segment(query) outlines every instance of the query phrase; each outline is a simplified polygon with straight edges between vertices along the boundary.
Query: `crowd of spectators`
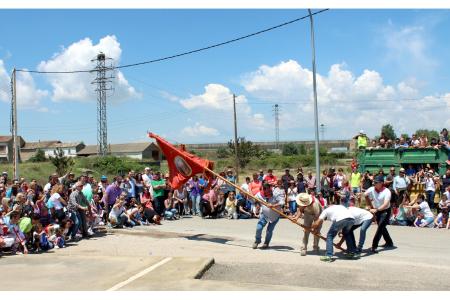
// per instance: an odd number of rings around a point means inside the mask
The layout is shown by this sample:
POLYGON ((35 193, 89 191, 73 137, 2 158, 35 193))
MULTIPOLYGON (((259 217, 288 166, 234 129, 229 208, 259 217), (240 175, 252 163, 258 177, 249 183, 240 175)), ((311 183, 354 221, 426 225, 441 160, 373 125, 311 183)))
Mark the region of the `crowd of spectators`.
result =
POLYGON ((353 138, 357 140, 358 149, 377 149, 420 148, 434 148, 438 149, 442 147, 446 148, 450 151, 449 137, 447 128, 443 128, 440 133, 438 138, 434 138, 428 139, 427 135, 423 134, 420 135, 414 134, 410 137, 401 137, 393 139, 388 138, 384 132, 382 132, 379 138, 372 139, 371 142, 363 130, 359 130, 361 131, 353 138))
POLYGON ((261 213, 261 204, 239 190, 258 196, 265 182, 270 185, 274 197, 282 199, 284 213, 293 217, 298 213, 296 198, 300 193, 307 193, 324 208, 332 204, 340 204, 346 207, 354 206, 366 208, 361 195, 373 185, 374 176, 383 176, 385 186, 391 190, 393 213, 390 221, 391 225, 406 225, 420 227, 449 228, 450 188, 450 169, 441 177, 429 166, 414 168, 411 164, 405 171, 402 167, 397 175, 395 168, 391 167, 387 175, 381 168, 375 175, 368 172, 360 175, 355 159, 351 166, 352 170, 351 174, 345 174, 343 168, 331 168, 324 170, 320 179, 320 192, 316 192, 317 180, 311 171, 305 172, 299 167, 293 176, 290 169, 285 169, 284 174, 278 178, 270 168, 266 173, 261 170, 245 178, 245 182, 237 189, 227 182, 236 183, 235 171, 230 167, 220 174, 226 181, 218 177, 207 178, 202 175, 194 176, 185 184, 176 190, 171 188, 168 176, 145 167, 143 174, 131 171, 125 176, 116 176, 110 182, 106 176, 101 176, 98 182, 91 174, 83 174, 77 178, 72 172, 60 177, 55 174, 49 176, 48 182, 42 187, 34 178, 29 182, 24 178, 10 180, 5 171, 0 178, 0 196, 2 200, 0 208, 0 248, 15 253, 23 253, 45 251, 54 248, 62 248, 81 239, 88 238, 107 227, 117 228, 154 225, 161 225, 161 220, 175 220, 185 217, 220 218, 237 219, 259 218, 261 213))

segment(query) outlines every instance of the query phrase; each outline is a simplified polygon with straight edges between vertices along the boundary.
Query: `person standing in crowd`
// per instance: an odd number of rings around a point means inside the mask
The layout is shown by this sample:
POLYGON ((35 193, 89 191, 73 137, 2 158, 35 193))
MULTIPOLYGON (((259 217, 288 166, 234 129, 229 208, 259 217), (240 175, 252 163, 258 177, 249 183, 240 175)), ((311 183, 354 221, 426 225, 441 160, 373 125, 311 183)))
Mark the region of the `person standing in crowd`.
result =
POLYGON ((246 192, 251 194, 250 188, 249 184, 250 186, 251 181, 250 177, 246 177, 245 180, 245 182, 241 185, 241 189, 245 191, 246 192))
POLYGON ((308 193, 314 192, 316 187, 316 176, 313 176, 311 171, 308 171, 308 174, 306 178, 306 184, 308 191, 308 193))
POLYGON ((188 182, 189 187, 190 191, 190 198, 192 201, 192 213, 195 217, 195 215, 200 215, 200 205, 201 195, 200 188, 198 180, 198 178, 195 174, 188 182))
POLYGON ((306 193, 307 189, 307 185, 302 172, 299 172, 297 175, 297 192, 300 193, 306 193))
POLYGON ((261 249, 268 249, 275 227, 279 220, 280 215, 276 212, 271 209, 272 207, 280 211, 284 205, 284 199, 280 197, 274 197, 270 183, 264 183, 263 186, 262 191, 257 194, 256 197, 261 200, 267 203, 268 207, 262 204, 262 211, 256 228, 255 241, 253 245, 253 249, 256 249, 261 242, 261 238, 263 229, 267 224, 268 226, 266 232, 265 240, 263 245, 262 245, 261 249))
POLYGON ((283 185, 283 187, 286 193, 287 193, 288 188, 289 188, 291 180, 292 181, 294 181, 294 177, 290 174, 290 170, 287 168, 286 170, 285 168, 285 173, 281 178, 283 185))
POLYGON ((377 176, 374 180, 374 186, 365 191, 366 202, 371 207, 370 212, 375 215, 376 220, 378 225, 372 244, 371 253, 378 253, 377 249, 380 241, 381 237, 383 237, 386 243, 383 247, 389 248, 393 248, 394 244, 392 238, 391 238, 387 229, 389 222, 391 214, 391 193, 389 189, 384 185, 384 180, 383 176, 377 176))
POLYGON ((326 251, 326 255, 321 257, 320 260, 326 262, 332 262, 333 258, 334 248, 333 241, 338 232, 342 230, 342 233, 346 242, 348 246, 347 251, 347 258, 354 258, 358 257, 355 255, 356 251, 353 246, 350 235, 350 231, 355 222, 354 218, 351 214, 348 209, 341 205, 331 205, 327 209, 323 210, 317 220, 313 222, 311 227, 314 232, 318 232, 319 229, 325 219, 329 219, 332 223, 330 228, 327 234, 326 251))
POLYGON ((121 176, 117 176, 112 184, 107 187, 103 196, 103 201, 105 205, 105 210, 106 216, 108 216, 110 212, 110 211, 116 202, 116 201, 121 194, 122 191, 120 187, 122 182, 122 178, 121 176))
POLYGON ((253 179, 249 184, 249 189, 252 195, 255 195, 261 191, 262 183, 262 182, 259 178, 257 173, 253 173, 253 179))
POLYGON ((403 198, 403 194, 407 191, 409 184, 410 186, 410 181, 408 177, 405 176, 405 170, 404 168, 400 168, 399 173, 399 175, 394 178, 393 185, 393 189, 396 195, 396 205, 397 207, 399 203, 403 198))
POLYGON ((297 211, 297 204, 296 200, 298 195, 297 188, 295 185, 295 181, 293 180, 291 180, 288 187, 286 196, 287 196, 288 205, 289 211, 291 215, 295 215, 297 211))
POLYGON ((273 170, 272 169, 268 169, 268 174, 265 175, 263 179, 263 181, 267 182, 268 183, 272 186, 275 186, 277 182, 277 177, 273 174, 273 170))
MULTIPOLYGON (((226 179, 230 182, 234 184, 236 184, 236 178, 234 174, 232 169, 228 169, 226 175, 226 179)), ((225 186, 225 196, 228 197, 228 195, 230 192, 234 192, 232 193, 236 194, 236 188, 232 185, 226 183, 225 186)))
POLYGON ((82 182, 79 181, 74 184, 72 193, 70 194, 67 209, 70 215, 70 218, 72 222, 72 225, 69 231, 70 235, 68 241, 72 240, 76 240, 76 235, 81 225, 82 219, 81 221, 80 211, 83 211, 85 208, 79 204, 80 193, 82 196, 82 190, 83 186, 82 182))
MULTIPOLYGON (((318 201, 312 198, 310 194, 304 193, 300 193, 296 198, 296 203, 298 206, 297 211, 294 218, 297 221, 302 215, 304 219, 303 225, 310 229, 314 221, 316 221, 322 212, 323 211, 322 207, 318 201)), ((310 230, 304 229, 304 233, 302 243, 300 250, 301 256, 306 256, 307 252, 307 248, 310 232, 310 230)), ((320 237, 314 235, 313 249, 315 253, 319 253, 319 245, 320 237)), ((316 228, 316 232, 320 235, 321 225, 316 228)))
POLYGON ((397 202, 396 195, 393 186, 394 178, 396 177, 395 168, 393 165, 390 169, 389 174, 385 177, 385 181, 384 183, 385 187, 389 189, 391 193, 391 206, 394 206, 397 202))
POLYGON ((328 176, 328 170, 325 169, 323 172, 323 175, 321 179, 321 192, 324 198, 329 199, 330 199, 330 195, 333 193, 332 188, 332 182, 330 178, 328 176))
POLYGON ((434 202, 436 187, 435 178, 434 180, 433 173, 431 172, 426 172, 425 175, 425 190, 427 197, 427 201, 430 208, 433 209, 434 207, 434 202))
POLYGON ((355 205, 359 207, 361 202, 360 194, 361 192, 361 182, 362 180, 360 171, 359 173, 356 167, 354 168, 352 168, 352 172, 350 176, 351 189, 356 201, 355 205))
POLYGON ((154 194, 153 197, 153 202, 155 210, 162 218, 164 215, 164 199, 165 201, 164 192, 166 187, 166 183, 164 179, 161 178, 161 173, 157 171, 154 175, 153 179, 151 182, 151 186, 152 184, 154 194))
POLYGON ((109 184, 108 185, 108 180, 107 176, 103 175, 102 175, 98 184, 98 193, 101 198, 103 198, 104 195, 109 184))
POLYGON ((264 175, 265 177, 264 172, 261 168, 259 171, 258 178, 258 179, 261 183, 264 179, 264 175))

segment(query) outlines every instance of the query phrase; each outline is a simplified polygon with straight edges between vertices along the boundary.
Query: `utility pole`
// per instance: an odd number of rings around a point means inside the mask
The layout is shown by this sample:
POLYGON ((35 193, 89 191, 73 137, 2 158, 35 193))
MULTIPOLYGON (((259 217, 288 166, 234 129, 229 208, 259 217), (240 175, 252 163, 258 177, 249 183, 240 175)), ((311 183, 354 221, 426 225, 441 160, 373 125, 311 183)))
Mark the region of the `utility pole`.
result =
POLYGON ((13 136, 13 148, 14 146, 13 155, 13 163, 14 175, 14 179, 19 179, 19 149, 17 133, 17 103, 16 92, 17 94, 16 85, 16 70, 14 67, 11 78, 12 101, 11 124, 11 132, 13 136))
POLYGON ((311 31, 311 39, 312 57, 313 79, 314 103, 314 112, 315 134, 315 150, 316 172, 316 192, 319 193, 321 189, 320 184, 320 175, 319 140, 318 117, 317 91, 316 80, 316 75, 315 52, 315 47, 314 34, 313 19, 310 8, 308 9, 310 21, 311 31))
POLYGON ((238 147, 237 128, 236 106, 236 96, 237 95, 233 94, 233 100, 234 120, 234 139, 235 155, 235 159, 236 179, 236 184, 238 183, 239 179, 239 160, 238 147))
POLYGON ((273 110, 275 119, 275 145, 276 149, 279 149, 279 106, 280 105, 276 104, 273 106, 273 110))
POLYGON ((94 70, 97 74, 96 79, 91 83, 97 86, 95 90, 98 93, 97 98, 97 154, 100 156, 104 156, 108 154, 107 131, 107 111, 106 94, 108 90, 114 90, 111 86, 113 76, 109 76, 107 77, 106 73, 113 69, 112 63, 108 68, 106 65, 106 59, 111 60, 111 58, 107 58, 104 53, 100 52, 95 59, 90 60, 93 62, 96 61, 96 66, 94 70))

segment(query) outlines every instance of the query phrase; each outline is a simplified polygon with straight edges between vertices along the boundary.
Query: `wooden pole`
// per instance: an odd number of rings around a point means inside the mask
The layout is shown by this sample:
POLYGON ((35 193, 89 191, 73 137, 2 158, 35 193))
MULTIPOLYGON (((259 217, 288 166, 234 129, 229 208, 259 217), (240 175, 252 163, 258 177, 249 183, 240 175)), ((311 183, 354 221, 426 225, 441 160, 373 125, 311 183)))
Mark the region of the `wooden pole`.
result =
MULTIPOLYGON (((214 175, 223 180, 223 181, 239 190, 242 193, 250 197, 261 204, 276 212, 282 216, 289 220, 293 223, 301 227, 306 231, 310 231, 313 235, 317 236, 326 241, 327 239, 321 235, 311 230, 311 228, 305 226, 293 218, 285 214, 281 211, 272 207, 269 206, 268 203, 262 200, 257 198, 251 194, 242 189, 238 186, 206 167, 204 167, 204 169, 214 175)), ((346 251, 340 245, 333 243, 334 246, 339 249, 343 251, 346 251)))

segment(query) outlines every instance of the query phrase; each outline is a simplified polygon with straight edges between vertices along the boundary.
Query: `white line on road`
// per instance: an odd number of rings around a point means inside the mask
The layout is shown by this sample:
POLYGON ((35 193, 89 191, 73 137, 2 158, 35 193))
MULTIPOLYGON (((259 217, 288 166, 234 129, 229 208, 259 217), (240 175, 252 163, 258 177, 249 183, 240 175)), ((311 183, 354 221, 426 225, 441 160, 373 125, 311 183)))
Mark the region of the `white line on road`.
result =
POLYGON ((171 260, 172 260, 172 257, 167 257, 161 261, 151 266, 132 276, 126 280, 119 283, 107 290, 108 291, 115 291, 123 287, 137 279, 147 274, 160 266, 165 264, 171 260))

